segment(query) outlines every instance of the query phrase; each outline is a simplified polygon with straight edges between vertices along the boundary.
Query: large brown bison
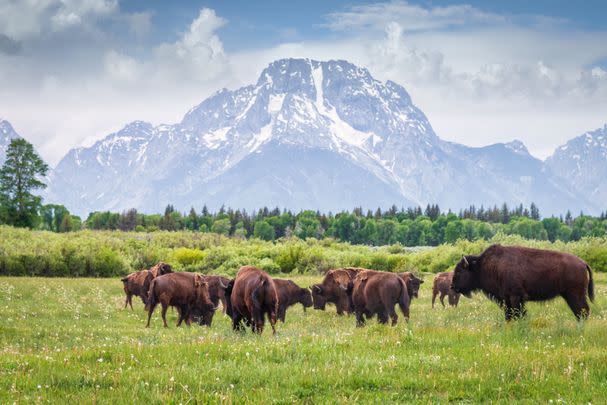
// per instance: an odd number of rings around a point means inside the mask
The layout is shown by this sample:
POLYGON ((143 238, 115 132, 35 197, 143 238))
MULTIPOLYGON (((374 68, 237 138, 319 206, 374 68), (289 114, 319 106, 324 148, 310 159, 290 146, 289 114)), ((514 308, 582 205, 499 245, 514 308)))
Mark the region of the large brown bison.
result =
POLYGON ((369 270, 365 270, 358 273, 354 279, 350 284, 349 289, 356 316, 357 326, 362 326, 366 323, 363 315, 368 319, 377 314, 379 323, 387 323, 389 318, 391 318, 393 327, 397 323, 398 317, 394 308, 398 304, 406 320, 409 320, 409 313, 410 297, 404 278, 394 273, 369 270))
POLYGON ((411 272, 404 272, 398 274, 405 282, 409 296, 411 300, 414 298, 418 298, 419 290, 421 285, 424 281, 416 276, 411 272))
POLYGON ((162 262, 160 262, 148 270, 143 270, 131 273, 121 279, 126 296, 124 309, 129 305, 133 310, 132 301, 132 296, 139 296, 145 305, 147 302, 147 298, 150 282, 159 275, 167 274, 172 272, 171 266, 162 262))
POLYGON ((211 325, 213 315, 216 309, 209 297, 208 284, 202 275, 194 273, 184 272, 171 273, 157 277, 151 281, 148 296, 148 301, 146 308, 148 311, 148 319, 146 327, 149 327, 151 317, 158 303, 162 304, 162 317, 165 328, 167 327, 166 316, 167 308, 170 306, 176 307, 179 313, 178 326, 185 320, 186 324, 190 325, 190 314, 198 314, 201 318, 200 323, 204 325, 211 325))
POLYGON ((443 307, 445 307, 444 298, 446 295, 448 298, 448 304, 457 307, 459 300, 461 294, 454 291, 452 287, 453 272, 441 272, 436 275, 433 282, 432 308, 434 308, 436 297, 440 294, 439 298, 441 303, 443 307))
POLYGON ((348 286, 355 276, 365 269, 348 267, 328 271, 321 284, 315 284, 310 287, 313 299, 314 309, 325 310, 326 303, 330 302, 335 304, 338 316, 344 313, 350 314, 353 311, 347 291, 348 286))
POLYGON ((504 308, 506 321, 526 315, 525 302, 530 301, 543 301, 559 296, 563 297, 578 320, 588 317, 590 310, 586 298, 587 294, 592 302, 594 298, 594 289, 591 269, 583 260, 571 254, 523 247, 492 245, 479 256, 463 256, 455 268, 452 285, 454 290, 467 296, 476 291, 481 291, 504 308))
POLYGON ((275 286, 277 291, 279 302, 279 307, 277 317, 284 323, 287 308, 298 303, 302 303, 304 310, 313 305, 311 293, 308 289, 300 287, 291 280, 279 279, 274 279, 275 286))
POLYGON ((279 300, 274 281, 268 274, 253 266, 242 266, 228 289, 232 291, 231 292, 229 301, 232 315, 233 330, 243 330, 242 320, 251 327, 253 331, 261 334, 264 327, 264 318, 267 313, 274 335, 276 332, 275 327, 279 305, 279 300))

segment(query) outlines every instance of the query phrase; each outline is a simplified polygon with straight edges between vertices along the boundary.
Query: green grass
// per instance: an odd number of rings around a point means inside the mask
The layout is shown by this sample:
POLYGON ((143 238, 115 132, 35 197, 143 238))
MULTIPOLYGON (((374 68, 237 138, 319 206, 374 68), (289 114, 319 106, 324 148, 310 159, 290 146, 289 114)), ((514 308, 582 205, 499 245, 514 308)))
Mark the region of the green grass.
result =
MULTIPOLYGON (((121 309, 124 300, 121 283, 116 279, 74 279, 0 278, 0 403, 33 403, 37 402, 106 403, 344 403, 352 401, 379 403, 511 402, 534 403, 538 402, 601 403, 607 396, 607 274, 596 274, 597 302, 593 305, 591 319, 578 325, 562 299, 529 305, 529 316, 522 321, 506 324, 498 307, 479 294, 471 300, 462 298, 458 308, 430 308, 431 277, 427 276, 418 300, 413 301, 409 326, 400 320, 398 327, 378 325, 374 319, 365 328, 356 329, 354 317, 337 317, 333 306, 325 312, 309 309, 305 314, 299 305, 287 312, 287 323, 278 325, 278 335, 273 337, 269 328, 261 336, 233 333, 228 319, 218 312, 211 329, 198 326, 175 328, 175 311, 169 311, 171 326, 164 330, 158 310, 149 329, 144 328, 146 315, 139 301, 135 311, 121 309)), ((308 285, 321 277, 298 276, 294 279, 302 285, 308 285)))

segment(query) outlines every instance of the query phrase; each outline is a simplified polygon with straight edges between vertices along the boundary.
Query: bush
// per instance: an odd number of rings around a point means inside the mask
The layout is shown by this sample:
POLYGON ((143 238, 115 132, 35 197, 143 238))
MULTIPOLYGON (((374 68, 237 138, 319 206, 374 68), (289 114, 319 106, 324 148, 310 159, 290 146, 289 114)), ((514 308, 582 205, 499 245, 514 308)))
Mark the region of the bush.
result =
POLYGON ((178 263, 182 266, 187 266, 201 262, 205 258, 206 254, 202 250, 196 249, 182 248, 178 248, 173 252, 173 256, 178 263))
POLYGON ((160 231, 152 233, 85 230, 61 234, 44 231, 36 231, 0 226, 0 275, 11 276, 80 277, 116 277, 132 271, 150 267, 160 261, 166 261, 181 270, 234 275, 242 265, 255 265, 272 274, 293 272, 315 274, 325 273, 329 269, 348 266, 369 268, 388 271, 418 271, 432 273, 452 270, 463 254, 479 254, 492 243, 500 243, 506 245, 520 245, 569 252, 582 258, 596 271, 607 271, 607 237, 586 238, 575 242, 526 241, 522 236, 497 233, 490 241, 478 240, 473 242, 462 240, 432 248, 403 248, 398 245, 382 247, 372 247, 339 242, 332 239, 318 240, 311 238, 305 240, 282 238, 275 243, 258 239, 242 240, 211 233, 177 232, 160 231))
POLYGON ((275 263, 272 259, 268 258, 264 258, 259 261, 258 266, 261 269, 266 272, 270 274, 278 274, 281 270, 279 265, 275 263))

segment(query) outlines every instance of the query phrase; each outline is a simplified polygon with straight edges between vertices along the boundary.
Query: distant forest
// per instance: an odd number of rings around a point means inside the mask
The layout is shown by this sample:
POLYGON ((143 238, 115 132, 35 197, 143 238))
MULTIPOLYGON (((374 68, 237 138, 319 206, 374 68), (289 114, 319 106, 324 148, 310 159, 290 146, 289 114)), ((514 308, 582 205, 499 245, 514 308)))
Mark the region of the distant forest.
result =
POLYGON ((575 241, 587 236, 601 237, 607 235, 607 211, 596 217, 580 214, 574 217, 569 211, 564 217, 541 218, 539 208, 533 202, 529 207, 519 206, 510 209, 506 204, 489 208, 472 206, 457 213, 441 211, 438 205, 427 205, 425 209, 418 207, 405 209, 394 206, 386 210, 365 211, 359 208, 334 214, 308 210, 297 212, 265 207, 255 212, 222 208, 216 212, 210 212, 205 205, 199 213, 192 207, 188 213, 178 212, 171 204, 166 207, 164 214, 145 215, 132 208, 121 213, 109 212, 92 212, 84 222, 60 205, 45 205, 41 207, 38 228, 58 232, 65 232, 83 229, 152 232, 158 230, 208 232, 241 238, 257 238, 269 241, 284 237, 313 238, 319 239, 330 238, 352 243, 378 246, 396 244, 407 246, 434 246, 444 243, 451 243, 461 239, 470 240, 489 239, 498 233, 521 236, 527 239, 557 241, 575 241))

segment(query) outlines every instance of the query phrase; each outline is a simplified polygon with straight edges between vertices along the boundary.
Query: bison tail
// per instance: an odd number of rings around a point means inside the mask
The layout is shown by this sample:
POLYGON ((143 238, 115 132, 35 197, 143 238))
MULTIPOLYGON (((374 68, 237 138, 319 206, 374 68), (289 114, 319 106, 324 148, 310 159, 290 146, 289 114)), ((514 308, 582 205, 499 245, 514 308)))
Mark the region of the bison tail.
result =
POLYGON ((263 283, 259 284, 261 285, 256 286, 252 293, 252 299, 253 305, 257 310, 261 310, 263 306, 261 300, 264 299, 260 297, 260 293, 262 292, 264 288, 263 283))
POLYGON ((586 265, 586 268, 588 272, 589 276, 588 291, 588 295, 590 299, 591 302, 594 302, 594 286, 593 279, 592 270, 589 265, 586 265))
POLYGON ((150 283, 150 284, 148 292, 147 302, 145 307, 148 311, 151 308, 155 307, 156 303, 157 305, 156 298, 155 289, 156 279, 153 279, 150 283))
POLYGON ((405 281, 402 278, 398 277, 399 280, 401 285, 401 292, 398 303, 400 308, 403 315, 406 319, 408 322, 409 316, 409 311, 410 299, 405 281))

